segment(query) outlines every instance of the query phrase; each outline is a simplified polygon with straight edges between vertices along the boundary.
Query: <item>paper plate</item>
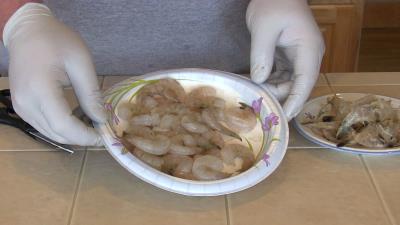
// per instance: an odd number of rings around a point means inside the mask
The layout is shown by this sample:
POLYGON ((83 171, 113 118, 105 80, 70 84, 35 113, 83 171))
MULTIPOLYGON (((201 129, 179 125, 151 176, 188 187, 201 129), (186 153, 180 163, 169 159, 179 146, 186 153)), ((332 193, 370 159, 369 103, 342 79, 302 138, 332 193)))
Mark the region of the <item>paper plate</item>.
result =
MULTIPOLYGON (((317 115, 322 105, 326 104, 328 97, 332 97, 332 95, 326 95, 314 99, 306 103, 303 109, 299 114, 294 120, 295 127, 300 133, 310 141, 333 150, 342 151, 359 154, 370 154, 374 155, 389 154, 400 154, 400 147, 388 148, 373 148, 351 147, 345 147, 347 146, 339 147, 336 146, 337 143, 334 143, 317 134, 313 133, 310 129, 302 125, 302 123, 308 117, 317 115)), ((338 96, 345 100, 352 101, 359 99, 369 94, 365 93, 342 93, 338 96)), ((385 96, 375 95, 376 97, 387 100, 391 100, 392 106, 396 108, 400 108, 400 100, 393 98, 385 96)))
POLYGON ((258 183, 267 177, 277 168, 284 156, 288 145, 288 125, 279 103, 265 90, 256 85, 244 77, 229 73, 218 71, 202 69, 180 69, 155 72, 137 77, 133 77, 114 85, 104 93, 105 106, 108 112, 108 123, 94 125, 101 135, 107 150, 121 165, 131 173, 148 183, 165 190, 185 195, 196 196, 216 196, 241 191, 258 183), (241 102, 251 105, 261 98, 260 111, 256 128, 252 132, 241 137, 244 141, 254 152, 257 160, 254 166, 242 173, 225 179, 213 181, 195 181, 178 178, 159 171, 147 165, 130 153, 123 152, 123 147, 119 142, 117 137, 121 127, 121 121, 116 115, 118 104, 125 101, 134 100, 135 93, 144 85, 152 81, 164 78, 174 78, 187 90, 196 86, 205 85, 214 86, 217 90, 217 95, 224 98, 230 104, 241 102))

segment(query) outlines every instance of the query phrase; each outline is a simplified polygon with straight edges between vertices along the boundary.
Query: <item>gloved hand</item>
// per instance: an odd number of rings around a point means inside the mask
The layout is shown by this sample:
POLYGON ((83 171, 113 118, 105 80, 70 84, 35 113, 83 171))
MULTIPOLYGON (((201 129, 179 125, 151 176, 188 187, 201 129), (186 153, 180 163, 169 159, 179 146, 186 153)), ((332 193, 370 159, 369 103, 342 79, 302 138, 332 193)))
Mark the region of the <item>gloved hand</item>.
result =
POLYGON ((301 110, 311 91, 318 77, 321 62, 325 48, 322 36, 307 4, 307 0, 252 0, 247 9, 246 20, 248 28, 251 34, 251 56, 250 60, 252 80, 270 91, 280 100, 286 99, 283 108, 286 115, 289 120, 296 116, 301 110))
POLYGON ((84 112, 93 120, 99 122, 105 121, 105 114, 101 105, 99 88, 93 63, 88 49, 79 35, 57 20, 45 5, 37 3, 29 3, 19 8, 8 21, 4 29, 3 39, 10 56, 9 75, 13 106, 18 115, 44 135, 60 143, 83 145, 101 145, 101 139, 97 133, 72 115, 72 111, 63 95, 63 87, 72 85, 84 112))

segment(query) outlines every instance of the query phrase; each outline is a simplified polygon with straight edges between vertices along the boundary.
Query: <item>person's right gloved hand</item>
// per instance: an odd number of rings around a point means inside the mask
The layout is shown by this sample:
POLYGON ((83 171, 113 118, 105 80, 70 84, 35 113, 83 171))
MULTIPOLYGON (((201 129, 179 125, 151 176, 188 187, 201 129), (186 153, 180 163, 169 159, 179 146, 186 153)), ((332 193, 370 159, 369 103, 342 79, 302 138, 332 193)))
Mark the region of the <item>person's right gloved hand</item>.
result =
POLYGON ((94 129, 89 127, 72 115, 72 111, 63 94, 63 88, 72 84, 82 109, 94 121, 105 122, 105 114, 101 105, 99 88, 93 63, 88 49, 81 37, 55 18, 45 5, 37 3, 28 3, 16 11, 8 21, 4 29, 3 41, 10 54, 9 75, 13 106, 18 115, 40 132, 50 138, 60 143, 82 145, 101 145, 101 139, 94 129))

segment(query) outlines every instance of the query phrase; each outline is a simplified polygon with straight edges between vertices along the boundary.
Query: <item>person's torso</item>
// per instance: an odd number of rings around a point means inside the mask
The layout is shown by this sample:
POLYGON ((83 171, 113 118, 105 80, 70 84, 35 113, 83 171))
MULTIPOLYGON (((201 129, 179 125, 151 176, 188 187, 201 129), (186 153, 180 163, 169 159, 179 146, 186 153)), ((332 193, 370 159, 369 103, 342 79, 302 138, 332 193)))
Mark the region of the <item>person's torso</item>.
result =
POLYGON ((167 1, 151 0, 46 0, 46 4, 57 17, 75 30, 79 32, 88 45, 92 53, 98 74, 104 75, 125 74, 140 74, 162 69, 189 67, 199 67, 223 70, 240 73, 248 71, 249 62, 250 36, 245 25, 245 14, 249 0, 171 0, 167 1))

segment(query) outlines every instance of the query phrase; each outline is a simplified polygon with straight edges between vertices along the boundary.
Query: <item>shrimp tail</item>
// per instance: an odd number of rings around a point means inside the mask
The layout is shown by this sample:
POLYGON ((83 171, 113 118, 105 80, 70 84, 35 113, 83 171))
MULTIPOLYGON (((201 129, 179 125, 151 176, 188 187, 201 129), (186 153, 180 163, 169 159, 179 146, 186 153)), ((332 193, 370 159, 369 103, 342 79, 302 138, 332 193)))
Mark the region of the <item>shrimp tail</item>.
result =
POLYGON ((233 131, 232 131, 224 126, 221 125, 221 133, 222 133, 228 136, 232 137, 241 141, 242 141, 242 139, 238 134, 233 131))

